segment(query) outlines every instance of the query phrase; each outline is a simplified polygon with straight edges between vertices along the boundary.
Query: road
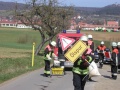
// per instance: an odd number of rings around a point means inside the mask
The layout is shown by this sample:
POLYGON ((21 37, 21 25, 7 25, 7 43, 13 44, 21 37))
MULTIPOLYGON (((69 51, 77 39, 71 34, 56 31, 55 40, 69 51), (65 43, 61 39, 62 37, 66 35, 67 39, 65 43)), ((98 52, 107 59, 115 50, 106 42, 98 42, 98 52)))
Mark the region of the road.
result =
MULTIPOLYGON (((74 88, 72 82, 72 72, 67 70, 66 75, 62 76, 53 76, 50 78, 44 77, 43 74, 43 68, 41 69, 31 72, 28 73, 15 78, 8 81, 4 83, 0 84, 0 90, 74 90, 74 88)), ((118 75, 118 79, 116 80, 112 80, 110 77, 111 73, 110 72, 110 66, 108 65, 104 65, 103 69, 100 69, 101 76, 97 77, 93 77, 92 79, 93 79, 97 82, 87 82, 85 88, 85 90, 119 90, 120 88, 119 89, 120 83, 120 75, 118 75)))

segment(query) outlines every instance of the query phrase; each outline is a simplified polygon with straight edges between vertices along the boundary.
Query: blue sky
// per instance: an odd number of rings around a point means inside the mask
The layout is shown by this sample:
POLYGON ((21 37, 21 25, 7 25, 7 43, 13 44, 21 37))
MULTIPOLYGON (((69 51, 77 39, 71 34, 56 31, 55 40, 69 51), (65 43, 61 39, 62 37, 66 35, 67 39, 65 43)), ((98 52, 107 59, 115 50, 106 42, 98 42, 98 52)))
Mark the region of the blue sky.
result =
MULTIPOLYGON (((114 3, 120 4, 120 0, 60 0, 58 1, 64 5, 71 5, 83 7, 102 7, 112 4, 116 4, 114 3)), ((21 3, 22 1, 22 3, 28 0, 0 0, 1 1, 10 1, 15 2, 16 1, 21 3)))

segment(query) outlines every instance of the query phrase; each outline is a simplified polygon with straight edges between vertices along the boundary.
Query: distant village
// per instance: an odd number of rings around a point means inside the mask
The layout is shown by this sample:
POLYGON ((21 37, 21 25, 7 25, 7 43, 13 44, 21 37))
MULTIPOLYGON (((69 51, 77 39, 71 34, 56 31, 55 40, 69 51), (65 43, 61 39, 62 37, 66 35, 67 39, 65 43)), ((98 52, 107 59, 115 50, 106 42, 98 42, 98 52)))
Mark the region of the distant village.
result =
MULTIPOLYGON (((111 21, 113 20, 109 21, 103 21, 105 22, 101 25, 99 25, 95 24, 97 25, 90 23, 92 24, 89 24, 85 22, 84 22, 81 20, 78 22, 76 22, 76 19, 81 19, 81 17, 80 15, 73 17, 70 21, 70 28, 68 29, 73 29, 71 30, 78 28, 84 30, 91 30, 102 31, 106 31, 111 32, 112 31, 117 32, 115 31, 120 31, 120 29, 119 22, 117 21, 111 21)), ((13 17, 11 16, 7 17, 0 17, 0 27, 6 27, 21 28, 33 28, 30 26, 28 26, 23 23, 19 20, 13 19, 13 17)))

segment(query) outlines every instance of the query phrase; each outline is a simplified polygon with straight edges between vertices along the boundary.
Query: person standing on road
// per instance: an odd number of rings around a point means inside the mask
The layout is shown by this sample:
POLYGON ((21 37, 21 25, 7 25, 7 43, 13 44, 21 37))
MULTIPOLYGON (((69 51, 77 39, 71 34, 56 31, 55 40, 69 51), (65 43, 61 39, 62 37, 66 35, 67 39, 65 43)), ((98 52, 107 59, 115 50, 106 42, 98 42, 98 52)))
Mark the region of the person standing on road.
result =
MULTIPOLYGON (((89 72, 88 68, 90 64, 88 64, 92 62, 92 60, 93 60, 91 55, 90 54, 92 50, 90 48, 88 49, 84 52, 82 56, 75 61, 72 69, 73 75, 73 80, 74 90, 84 90, 85 85, 88 78, 88 74, 89 72)), ((82 40, 87 46, 88 44, 88 40, 87 36, 83 36, 79 39, 82 40)))
POLYGON ((53 40, 50 44, 45 47, 44 54, 45 67, 44 71, 44 75, 47 77, 51 76, 50 75, 50 61, 52 60, 52 56, 55 56, 54 52, 53 54, 54 48, 56 46, 56 42, 54 41, 53 40))
POLYGON ((104 52, 106 48, 106 46, 105 46, 103 41, 102 40, 100 44, 97 48, 97 50, 99 57, 99 68, 102 68, 103 67, 104 57, 104 52))
POLYGON ((92 51, 92 55, 94 55, 94 46, 93 37, 90 33, 88 36, 88 46, 90 46, 90 48, 92 51))
POLYGON ((112 79, 116 80, 117 79, 117 75, 118 65, 118 52, 119 54, 117 47, 117 43, 116 42, 112 42, 112 49, 111 60, 112 58, 111 67, 111 73, 112 79))
POLYGON ((118 52, 119 50, 118 59, 118 70, 120 73, 120 42, 118 42, 117 44, 118 52))
MULTIPOLYGON (((90 33, 88 36, 88 45, 92 51, 91 54, 94 55, 94 46, 93 37, 90 33)), ((90 81, 95 81, 91 79, 91 77, 87 79, 90 81)))

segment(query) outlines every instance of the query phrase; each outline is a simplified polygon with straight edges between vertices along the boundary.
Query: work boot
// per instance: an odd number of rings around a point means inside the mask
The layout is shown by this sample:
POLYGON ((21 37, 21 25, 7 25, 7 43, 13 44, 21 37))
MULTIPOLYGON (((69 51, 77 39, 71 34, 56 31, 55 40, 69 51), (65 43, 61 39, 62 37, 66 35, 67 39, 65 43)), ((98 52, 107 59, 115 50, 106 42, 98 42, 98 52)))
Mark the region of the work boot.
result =
POLYGON ((90 77, 88 80, 88 81, 93 82, 94 82, 94 79, 93 81, 90 77))

